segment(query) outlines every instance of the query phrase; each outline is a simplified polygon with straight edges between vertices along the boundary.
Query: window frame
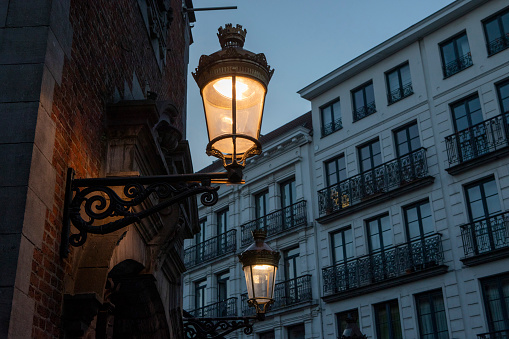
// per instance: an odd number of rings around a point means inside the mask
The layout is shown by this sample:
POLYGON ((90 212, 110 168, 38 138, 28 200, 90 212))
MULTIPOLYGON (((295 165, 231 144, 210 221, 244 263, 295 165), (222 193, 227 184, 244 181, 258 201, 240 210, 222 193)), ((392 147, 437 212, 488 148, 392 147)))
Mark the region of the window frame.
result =
POLYGON ((332 261, 332 265, 338 265, 336 264, 346 263, 350 259, 355 257, 355 248, 354 243, 353 230, 351 226, 346 226, 348 227, 343 227, 332 232, 330 232, 330 239, 332 252, 331 255, 332 261), (343 260, 341 261, 336 258, 336 244, 335 237, 337 234, 341 234, 342 245, 343 249, 343 260), (348 252, 345 239, 345 232, 351 231, 351 240, 352 238, 351 244, 352 248, 351 250, 352 256, 348 258, 348 252))
POLYGON ((407 123, 393 130, 392 132, 394 140, 395 149, 397 158, 410 154, 416 151, 422 147, 420 130, 419 129, 419 125, 417 121, 413 119, 413 121, 407 123), (397 136, 399 132, 404 131, 402 130, 406 130, 406 135, 407 139, 406 143, 410 144, 409 145, 408 150, 409 148, 409 152, 402 154, 400 154, 399 145, 403 143, 398 143, 398 136, 397 136), (417 138, 419 142, 419 147, 416 149, 412 149, 411 142, 411 140, 415 139, 416 138, 411 139, 410 136, 409 128, 413 127, 411 126, 416 126, 417 128, 417 138))
POLYGON ((195 280, 194 283, 194 294, 195 292, 194 299, 194 309, 196 310, 198 309, 206 306, 206 300, 207 280, 208 279, 204 278, 203 279, 195 280), (199 304, 198 300, 200 299, 199 297, 198 290, 202 291, 201 295, 201 301, 204 305, 198 306, 199 304), (205 285, 201 286, 200 286, 203 282, 204 284, 205 285))
POLYGON ((433 223, 433 229, 435 226, 431 201, 427 198, 425 199, 419 200, 410 204, 403 206, 402 207, 404 225, 406 233, 406 238, 408 242, 417 240, 422 239, 431 234, 435 233, 435 229, 428 233, 424 233, 424 229, 422 220, 423 220, 421 213, 421 208, 416 209, 418 218, 417 218, 419 229, 420 236, 413 239, 410 238, 410 232, 408 220, 407 211, 412 208, 419 207, 427 203, 430 205, 430 216, 433 223))
MULTIPOLYGON (((493 316, 491 313, 491 309, 488 302, 485 289, 488 282, 496 282, 498 286, 497 287, 499 293, 498 296, 504 297, 503 290, 501 287, 503 280, 509 280, 509 275, 506 271, 506 273, 496 275, 483 278, 479 280, 481 289, 482 298, 485 310, 485 317, 489 332, 494 332, 496 331, 493 325, 493 316)), ((503 319, 505 320, 505 327, 509 329, 509 310, 505 302, 501 302, 501 307, 503 315, 503 319)))
MULTIPOLYGON (((502 9, 486 18, 481 21, 483 27, 483 31, 486 44, 487 52, 487 56, 490 57, 503 51, 509 48, 509 32, 503 32, 503 27, 501 21, 501 17, 504 15, 509 15, 509 7, 505 7, 507 8, 502 9), (506 41, 501 42, 506 45, 506 46, 492 53, 489 46, 496 40, 490 41, 488 39, 488 33, 486 28, 486 24, 495 20, 499 21, 498 22, 498 27, 501 33, 505 33, 506 41)), ((500 39, 504 39, 504 34, 502 34, 500 39)))
POLYGON ((228 227, 229 209, 228 207, 220 209, 216 213, 216 236, 218 236, 224 234, 228 231, 228 227), (223 225, 224 227, 224 231, 223 231, 222 227, 223 225))
POLYGON ((353 121, 354 123, 364 118, 377 112, 376 105, 376 101, 373 81, 372 79, 351 90, 352 106, 353 121), (357 107, 355 98, 355 94, 360 91, 362 91, 363 101, 363 106, 357 107), (366 88, 371 86, 373 93, 373 101, 368 103, 366 97, 366 88), (364 108, 363 116, 359 117, 358 111, 362 108, 364 108))
POLYGON ((198 245, 203 243, 206 239, 206 229, 207 217, 206 217, 199 219, 200 231, 200 232, 195 235, 195 245, 198 245))
POLYGON ((342 181, 347 179, 346 162, 346 158, 344 153, 341 153, 341 154, 333 158, 326 161, 324 161, 324 165, 326 182, 326 187, 331 187, 329 186, 335 185, 341 182, 342 181), (331 184, 329 179, 330 175, 329 170, 329 164, 332 164, 330 163, 335 163, 336 169, 335 175, 336 179, 336 183, 331 184), (339 168, 339 159, 343 159, 344 164, 344 168, 339 168), (345 178, 342 179, 340 173, 342 172, 344 171, 345 178))
POLYGON ((410 70, 409 61, 405 61, 405 62, 398 65, 389 70, 384 73, 386 82, 387 94, 388 105, 391 105, 413 94, 414 94, 411 75, 410 70), (398 77, 398 85, 399 85, 397 89, 399 91, 400 97, 394 100, 392 98, 392 93, 397 90, 392 91, 390 89, 389 75, 397 71, 398 77), (408 67, 408 71, 410 76, 410 81, 407 85, 402 83, 401 70, 404 66, 408 67), (408 85, 410 91, 406 92, 405 87, 408 85))
POLYGON ((388 219, 389 225, 391 225, 391 218, 389 212, 387 212, 369 218, 364 220, 365 224, 367 237, 369 254, 379 253, 384 253, 386 249, 391 249, 394 245, 394 232, 391 226, 390 229, 392 230, 391 235, 392 235, 391 240, 391 244, 384 245, 383 238, 383 230, 381 222, 381 219, 387 217, 388 219), (377 222, 378 233, 380 248, 373 250, 371 240, 371 234, 370 230, 369 223, 376 220, 377 222))
MULTIPOLYGON (((439 334, 438 327, 436 305, 433 298, 440 295, 443 305, 444 309, 442 312, 445 318, 444 322, 446 326, 447 332, 447 336, 449 339, 449 329, 447 325, 447 315, 442 289, 436 289, 434 290, 427 291, 420 293, 414 295, 415 305, 416 303, 417 320, 419 331, 419 336, 421 339, 428 338, 430 334, 423 334, 421 322, 421 316, 420 299, 425 299, 429 302, 430 308, 431 319, 433 331, 433 339, 439 339, 443 337, 441 335, 439 338, 439 334), (426 335, 426 337, 423 336, 426 335)), ((443 333, 443 331, 440 332, 443 333)))
POLYGON ((321 132, 321 136, 322 138, 327 136, 343 128, 342 124, 341 101, 339 97, 334 99, 319 107, 320 112, 321 132), (324 118, 324 110, 330 107, 331 111, 331 122, 328 124, 333 126, 329 130, 324 123, 325 119, 324 118), (334 109, 334 105, 339 102, 339 116, 336 116, 334 109))
POLYGON ((370 171, 379 166, 383 164, 382 150, 382 146, 379 138, 375 138, 362 144, 358 146, 357 147, 357 152, 359 163, 359 174, 366 173, 364 172, 370 171), (371 168, 367 169, 363 169, 362 158, 361 149, 367 146, 371 147, 370 148, 370 157, 371 168), (372 148, 373 144, 375 143, 378 142, 380 147, 380 164, 376 165, 374 163, 374 154, 372 148))
MULTIPOLYGON (((394 322, 392 318, 391 306, 396 305, 398 312, 398 321, 401 334, 403 335, 403 330, 401 326, 401 316, 398 299, 393 299, 379 303, 373 305, 374 309, 375 317, 375 326, 377 338, 381 338, 380 322, 379 315, 379 308, 384 307, 387 313, 388 321, 387 323, 390 324, 389 329, 389 339, 399 339, 394 336, 394 322)), ((400 338, 403 339, 403 336, 400 338)))
MULTIPOLYGON (((501 87, 508 86, 508 93, 509 91, 509 78, 496 83, 495 86, 497 93, 497 97, 501 114, 509 114, 509 94, 506 98, 502 98, 501 87), (508 103, 507 106, 508 106, 506 111, 504 111, 503 100, 503 99, 507 99, 508 103)), ((509 116, 506 118, 509 119, 509 116)), ((506 122, 509 124, 509 121, 506 122)))
POLYGON ((468 36, 466 30, 464 30, 448 38, 442 42, 437 45, 439 45, 441 60, 442 68, 444 79, 448 78, 474 65, 472 60, 470 44, 468 40, 468 36), (445 64, 445 57, 443 47, 447 45, 452 42, 454 43, 454 49, 455 59, 447 64, 445 64), (447 73, 446 69, 448 64, 449 65, 453 62, 457 62, 461 59, 467 57, 467 55, 469 60, 468 65, 463 66, 459 67, 455 72, 447 73), (460 56, 458 50, 457 41, 464 36, 467 38, 469 49, 468 53, 460 56))
POLYGON ((479 102, 480 110, 481 117, 483 118, 482 123, 485 119, 482 108, 482 104, 477 91, 473 93, 468 95, 464 97, 449 104, 450 111, 452 116, 453 126, 455 132, 461 132, 480 123, 472 124, 472 113, 468 107, 468 103, 476 98, 479 102), (465 106, 465 108, 468 113, 466 114, 468 123, 468 127, 465 129, 459 130, 457 126, 457 118, 456 120, 454 109, 461 106, 465 106))
POLYGON ((300 257, 300 249, 298 245, 293 247, 283 250, 283 269, 284 281, 289 281, 287 280, 295 279, 299 276, 298 273, 297 266, 298 268, 298 259, 296 259, 300 257), (290 261, 293 262, 293 273, 294 277, 292 278, 289 277, 289 265, 286 264, 290 262, 290 261), (298 250, 298 253, 296 254, 289 255, 289 252, 294 250, 298 250))
POLYGON ((500 194, 496 179, 494 175, 489 175, 489 176, 481 178, 472 182, 468 183, 463 186, 465 197, 465 203, 467 210, 467 215, 469 219, 469 223, 471 223, 488 218, 499 213, 503 211, 503 204, 500 203, 500 194), (475 221, 473 218, 472 210, 470 202, 470 197, 468 191, 471 187, 472 188, 476 186, 479 186, 481 191, 481 199, 483 207, 484 217, 482 218, 477 218, 475 221), (494 183, 496 188, 496 195, 498 199, 500 210, 496 212, 490 213, 487 207, 486 195, 484 191, 484 184, 491 181, 495 182, 494 183))

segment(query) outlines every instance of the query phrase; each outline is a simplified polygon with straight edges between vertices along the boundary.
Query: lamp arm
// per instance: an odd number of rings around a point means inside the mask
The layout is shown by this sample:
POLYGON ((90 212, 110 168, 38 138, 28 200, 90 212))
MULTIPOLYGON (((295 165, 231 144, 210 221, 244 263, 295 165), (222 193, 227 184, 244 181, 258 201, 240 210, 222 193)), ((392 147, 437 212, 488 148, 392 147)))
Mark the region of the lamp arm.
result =
POLYGON ((218 200, 217 187, 210 186, 212 182, 228 182, 227 173, 202 173, 182 175, 172 175, 148 177, 126 177, 79 179, 74 179, 74 170, 70 168, 67 175, 63 222, 61 249, 61 257, 67 257, 69 244, 76 247, 84 244, 88 233, 97 234, 106 234, 116 231, 152 215, 172 205, 180 203, 189 197, 201 194, 201 203, 206 206, 213 206, 218 200), (70 234, 70 221, 80 231, 76 234, 70 234), (109 186, 120 187, 123 193, 122 197, 109 186), (115 220, 104 223, 108 218, 115 218, 115 220))
POLYGON ((183 320, 184 324, 184 330, 185 338, 194 339, 215 339, 224 338, 224 336, 232 332, 243 328, 244 334, 248 335, 253 333, 253 322, 260 319, 256 316, 238 317, 202 318, 187 318, 186 314, 183 320))

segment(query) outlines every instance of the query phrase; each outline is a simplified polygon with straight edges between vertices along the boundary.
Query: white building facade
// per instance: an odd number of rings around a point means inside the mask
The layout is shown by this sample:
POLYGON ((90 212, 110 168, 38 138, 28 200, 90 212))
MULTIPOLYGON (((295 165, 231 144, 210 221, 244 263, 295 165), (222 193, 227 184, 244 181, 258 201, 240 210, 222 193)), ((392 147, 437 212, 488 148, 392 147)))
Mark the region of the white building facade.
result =
POLYGON ((200 217, 206 218, 204 238, 187 244, 187 254, 197 241, 206 241, 226 230, 235 229, 236 246, 227 255, 188 268, 184 288, 184 309, 197 309, 221 300, 224 294, 217 275, 228 271, 227 297, 236 297, 237 314, 242 315, 245 281, 236 255, 249 244, 244 233, 251 227, 275 228, 267 243, 273 248, 282 251, 279 273, 280 304, 275 305, 265 321, 256 324, 254 338, 336 338, 341 336, 347 315, 352 315, 367 338, 509 338, 509 4, 502 0, 458 0, 441 10, 302 89, 299 94, 311 102, 311 123, 299 124, 292 122, 282 127, 264 145, 265 153, 247 165, 245 179, 248 184, 221 188, 220 202, 212 208, 201 208, 200 217), (305 222, 287 209, 300 203, 305 206, 305 222), (222 213, 227 209, 228 229, 218 227, 222 213), (287 191, 295 195, 286 203, 287 191))

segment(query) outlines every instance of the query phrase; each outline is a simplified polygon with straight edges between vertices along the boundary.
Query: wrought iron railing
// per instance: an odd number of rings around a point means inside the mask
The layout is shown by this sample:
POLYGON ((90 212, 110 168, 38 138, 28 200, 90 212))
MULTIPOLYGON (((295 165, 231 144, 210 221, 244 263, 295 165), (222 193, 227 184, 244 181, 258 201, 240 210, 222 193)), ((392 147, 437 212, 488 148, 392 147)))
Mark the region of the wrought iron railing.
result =
POLYGON ((324 285, 323 290, 324 296, 327 296, 357 288, 370 285, 387 280, 442 265, 444 260, 441 238, 441 234, 434 234, 420 239, 398 245, 385 250, 370 254, 328 267, 323 268, 322 272, 324 285))
POLYGON ((192 316, 197 318, 200 317, 209 317, 213 318, 218 317, 222 317, 237 316, 237 297, 232 297, 219 302, 214 303, 200 308, 195 309, 189 312, 192 316))
POLYGON ((289 229, 295 228, 306 224, 307 220, 306 205, 306 201, 301 201, 261 217, 244 224, 241 227, 241 244, 244 246, 251 244, 253 240, 251 232, 256 229, 266 229, 268 237, 280 233, 289 229))
POLYGON ((375 100, 371 102, 366 104, 366 105, 359 107, 354 110, 353 115, 354 122, 364 118, 369 115, 376 113, 376 109, 375 100))
POLYGON ((505 35, 499 38, 495 39, 491 41, 487 44, 488 54, 490 56, 508 48, 509 48, 509 33, 506 33, 505 35))
POLYGON ((448 77, 453 75, 473 65, 471 54, 469 51, 468 53, 454 60, 443 66, 444 77, 448 77))
POLYGON ((472 126, 472 127, 459 131, 445 138, 446 145, 449 164, 453 166, 478 157, 495 151, 502 148, 509 146, 509 131, 508 127, 509 117, 509 112, 497 116, 472 126))
MULTIPOLYGON (((270 305, 270 310, 275 310, 303 302, 312 300, 311 275, 308 274, 292 279, 281 282, 276 284, 274 290, 274 303, 270 305)), ((241 294, 242 312, 244 316, 255 314, 254 308, 249 306, 247 303, 247 294, 241 294)))
POLYGON ((344 209, 361 202, 368 198, 381 193, 387 193, 415 180, 426 177, 428 173, 426 154, 426 148, 421 148, 413 152, 400 157, 357 175, 318 191, 318 198, 320 215, 326 215, 344 209))
POLYGON ((477 339, 509 339, 509 329, 505 329, 507 330, 503 330, 485 333, 479 334, 477 335, 477 339))
POLYGON ((342 119, 340 118, 337 119, 329 123, 322 126, 322 137, 326 136, 342 128, 342 119))
POLYGON ((392 104, 404 98, 409 96, 414 93, 413 90, 412 83, 408 83, 394 90, 388 94, 388 104, 392 104))
POLYGON ((184 250, 184 264, 189 268, 197 265, 203 262, 206 262, 230 253, 234 253, 236 250, 236 229, 234 229, 214 237, 184 250))
POLYGON ((485 253, 491 252, 503 248, 509 248, 509 211, 501 213, 461 226, 461 232, 465 257, 470 257, 485 253))

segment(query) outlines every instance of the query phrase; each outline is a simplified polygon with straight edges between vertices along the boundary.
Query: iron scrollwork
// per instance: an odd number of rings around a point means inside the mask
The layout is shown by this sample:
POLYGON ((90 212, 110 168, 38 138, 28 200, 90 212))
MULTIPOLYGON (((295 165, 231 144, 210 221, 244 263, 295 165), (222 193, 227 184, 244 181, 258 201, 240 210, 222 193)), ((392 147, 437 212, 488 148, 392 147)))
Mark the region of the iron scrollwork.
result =
POLYGON ((214 173, 144 177, 75 179, 73 170, 69 169, 67 175, 66 191, 62 238, 62 257, 67 257, 69 244, 75 247, 83 245, 87 238, 87 234, 109 234, 183 201, 189 197, 201 194, 201 203, 206 206, 213 206, 218 200, 217 188, 211 185, 212 179, 226 180, 227 173, 214 173), (71 234, 69 221, 78 229, 79 233, 71 234), (118 190, 111 188, 119 186, 118 190))
POLYGON ((253 322, 250 320, 256 320, 257 316, 247 317, 230 317, 208 318, 195 318, 190 316, 192 315, 184 311, 184 337, 190 339, 215 339, 224 338, 224 336, 239 329, 243 328, 243 332, 248 335, 253 333, 253 322))

